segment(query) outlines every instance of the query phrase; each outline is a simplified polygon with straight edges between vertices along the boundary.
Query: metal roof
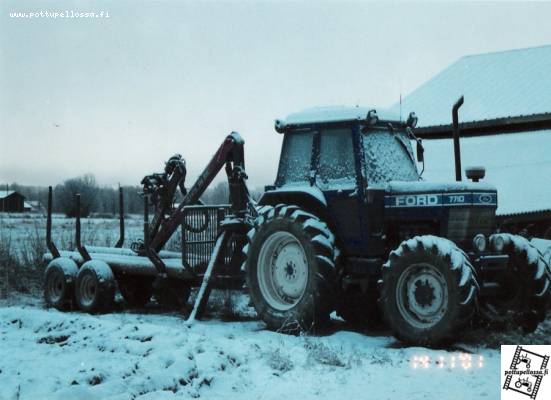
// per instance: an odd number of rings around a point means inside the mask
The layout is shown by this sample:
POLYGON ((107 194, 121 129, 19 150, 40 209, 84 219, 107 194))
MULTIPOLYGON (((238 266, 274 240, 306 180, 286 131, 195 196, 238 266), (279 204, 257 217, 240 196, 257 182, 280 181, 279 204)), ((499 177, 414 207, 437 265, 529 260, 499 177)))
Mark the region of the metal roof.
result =
POLYGON ((0 191, 0 199, 3 199, 15 193, 16 193, 16 192, 12 190, 11 191, 7 191, 3 190, 5 191, 0 191))
POLYGON ((457 61, 405 97, 401 105, 397 103, 390 108, 390 112, 401 113, 402 120, 406 118, 410 111, 415 111, 418 118, 418 127, 425 127, 451 124, 451 110, 454 103, 463 94, 466 100, 460 111, 460 122, 484 121, 501 118, 551 113, 551 45, 538 47, 528 48, 466 56, 457 61))

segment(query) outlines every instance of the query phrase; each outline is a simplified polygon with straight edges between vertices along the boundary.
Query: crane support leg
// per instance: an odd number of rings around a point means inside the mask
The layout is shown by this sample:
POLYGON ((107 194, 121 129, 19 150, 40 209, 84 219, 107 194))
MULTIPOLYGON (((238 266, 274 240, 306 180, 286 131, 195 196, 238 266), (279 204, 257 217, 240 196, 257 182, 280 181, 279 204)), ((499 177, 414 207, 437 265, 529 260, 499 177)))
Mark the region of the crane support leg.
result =
POLYGON ((198 316, 199 311, 204 309, 210 292, 209 287, 209 283, 214 267, 220 256, 222 250, 227 242, 228 231, 222 231, 218 237, 210 257, 208 265, 204 275, 202 283, 190 315, 185 323, 192 324, 198 316))

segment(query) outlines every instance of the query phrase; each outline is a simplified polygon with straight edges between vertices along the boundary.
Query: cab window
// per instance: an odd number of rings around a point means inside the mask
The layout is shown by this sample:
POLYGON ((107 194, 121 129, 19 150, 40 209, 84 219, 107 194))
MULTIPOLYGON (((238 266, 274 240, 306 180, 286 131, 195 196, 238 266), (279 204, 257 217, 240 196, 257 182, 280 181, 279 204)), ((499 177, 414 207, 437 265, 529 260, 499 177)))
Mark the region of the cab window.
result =
POLYGON ((317 178, 318 184, 322 187, 329 189, 336 186, 351 187, 355 186, 355 173, 354 156, 352 138, 352 132, 350 128, 334 128, 321 130, 320 135, 320 145, 319 162, 317 178))
POLYGON ((313 142, 313 132, 290 133, 285 135, 278 174, 278 184, 283 185, 281 184, 308 182, 309 180, 311 165, 311 158, 313 142))

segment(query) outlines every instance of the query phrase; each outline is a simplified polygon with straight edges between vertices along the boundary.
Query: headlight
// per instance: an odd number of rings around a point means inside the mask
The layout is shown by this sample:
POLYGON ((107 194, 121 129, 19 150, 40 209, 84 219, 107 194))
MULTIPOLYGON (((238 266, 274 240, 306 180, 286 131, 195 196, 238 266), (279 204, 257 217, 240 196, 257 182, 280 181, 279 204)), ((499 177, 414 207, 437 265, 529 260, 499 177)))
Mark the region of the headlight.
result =
POLYGON ((483 252, 486 248, 487 242, 486 237, 482 234, 478 234, 474 237, 473 242, 473 247, 476 251, 481 252, 483 252))
POLYGON ((493 235, 491 239, 491 243, 493 248, 496 252, 502 252, 504 248, 505 243, 503 237, 502 237, 499 235, 493 235))

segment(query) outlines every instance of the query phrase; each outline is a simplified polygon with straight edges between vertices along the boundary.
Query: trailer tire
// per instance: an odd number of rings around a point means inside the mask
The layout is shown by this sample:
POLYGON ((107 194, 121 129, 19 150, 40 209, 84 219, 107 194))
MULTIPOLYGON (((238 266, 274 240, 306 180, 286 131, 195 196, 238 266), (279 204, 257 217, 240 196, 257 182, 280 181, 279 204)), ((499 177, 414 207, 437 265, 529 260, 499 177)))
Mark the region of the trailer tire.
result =
POLYGON ((154 295, 159 305, 164 309, 168 311, 179 311, 185 309, 191 293, 191 289, 189 284, 180 280, 170 279, 157 290, 156 290, 154 295))
POLYGON ((112 271, 108 264, 100 260, 91 260, 84 263, 81 267, 77 276, 75 291, 76 302, 82 311, 90 313, 97 313, 104 312, 110 309, 113 305, 116 286, 116 281, 112 271))
POLYGON ((537 328, 538 324, 544 320, 548 305, 551 285, 551 274, 549 266, 537 249, 525 238, 521 236, 503 233, 494 235, 489 240, 494 240, 499 235, 504 241, 504 252, 510 256, 507 273, 502 279, 504 297, 490 301, 481 301, 480 308, 480 315, 485 320, 505 324, 518 323, 526 333, 532 332, 537 328))
POLYGON ((74 302, 74 285, 78 271, 78 266, 72 259, 62 257, 54 259, 49 263, 45 271, 44 286, 44 296, 45 302, 48 307, 53 307, 61 311, 71 310, 74 302))
POLYGON ((152 279, 148 277, 136 276, 132 277, 122 277, 117 280, 118 284, 119 290, 125 302, 129 307, 138 308, 143 308, 151 299, 153 289, 152 286, 152 279))
POLYGON ((383 315, 396 337, 405 342, 418 345, 439 345, 451 342, 461 332, 460 328, 468 321, 474 312, 477 291, 478 287, 473 268, 466 256, 454 243, 446 239, 429 235, 415 237, 401 243, 397 250, 391 252, 388 262, 384 264, 382 271, 381 300, 383 315))
POLYGON ((336 293, 336 252, 334 242, 334 237, 325 223, 314 215, 304 211, 297 206, 280 204, 274 207, 270 206, 261 207, 254 226, 247 234, 249 243, 243 247, 245 259, 244 268, 246 272, 246 281, 254 307, 261 318, 272 330, 289 333, 314 330, 328 322, 330 313, 335 309, 336 293))

